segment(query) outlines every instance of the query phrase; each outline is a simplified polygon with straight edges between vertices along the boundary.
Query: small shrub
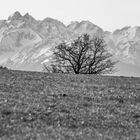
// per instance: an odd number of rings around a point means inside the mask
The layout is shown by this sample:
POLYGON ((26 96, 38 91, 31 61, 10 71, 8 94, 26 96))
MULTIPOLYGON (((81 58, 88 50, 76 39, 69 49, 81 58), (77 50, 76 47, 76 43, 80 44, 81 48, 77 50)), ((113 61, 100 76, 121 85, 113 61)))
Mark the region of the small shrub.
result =
POLYGON ((8 68, 3 66, 0 66, 0 70, 8 70, 8 68))

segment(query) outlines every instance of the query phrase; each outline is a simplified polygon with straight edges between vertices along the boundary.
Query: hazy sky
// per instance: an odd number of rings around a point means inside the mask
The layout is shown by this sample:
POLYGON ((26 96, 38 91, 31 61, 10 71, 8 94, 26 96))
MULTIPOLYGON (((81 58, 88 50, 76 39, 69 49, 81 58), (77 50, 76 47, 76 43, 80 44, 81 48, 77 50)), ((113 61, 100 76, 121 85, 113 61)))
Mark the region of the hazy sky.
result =
POLYGON ((0 5, 0 19, 7 19, 9 15, 11 15, 13 12, 18 11, 23 15, 28 12, 32 16, 37 19, 43 19, 47 17, 51 17, 59 20, 65 23, 66 25, 72 21, 78 20, 79 21, 84 20, 88 20, 99 26, 105 30, 107 30, 111 31, 115 29, 130 25, 131 26, 140 26, 140 0, 1 0, 0 5))

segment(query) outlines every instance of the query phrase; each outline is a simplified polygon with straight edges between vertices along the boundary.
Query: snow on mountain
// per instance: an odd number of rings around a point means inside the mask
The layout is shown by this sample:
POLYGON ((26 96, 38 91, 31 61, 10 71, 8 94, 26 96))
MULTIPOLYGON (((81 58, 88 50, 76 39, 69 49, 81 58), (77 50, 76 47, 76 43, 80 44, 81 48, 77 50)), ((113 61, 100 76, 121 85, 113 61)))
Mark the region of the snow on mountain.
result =
POLYGON ((108 43, 110 47, 113 46, 115 46, 116 49, 114 49, 114 54, 117 50, 117 52, 116 56, 121 58, 122 61, 128 63, 135 64, 139 62, 140 56, 140 27, 125 27, 119 30, 114 31, 108 38, 108 43))
POLYGON ((89 21, 83 21, 79 22, 77 21, 73 22, 67 26, 66 26, 61 22, 55 19, 50 18, 46 18, 43 20, 37 20, 27 13, 22 16, 19 12, 15 12, 14 14, 10 16, 7 20, 0 20, 0 65, 4 65, 8 67, 13 69, 28 70, 38 70, 38 71, 42 70, 42 64, 47 63, 51 57, 52 53, 52 49, 58 44, 63 41, 69 42, 78 36, 82 34, 87 33, 93 36, 94 35, 103 36, 106 41, 109 51, 113 54, 115 59, 119 60, 120 62, 117 66, 119 70, 118 75, 122 74, 123 75, 136 75, 140 76, 140 73, 137 71, 140 71, 140 26, 133 27, 127 26, 121 29, 118 29, 113 32, 104 31, 103 29, 89 21))

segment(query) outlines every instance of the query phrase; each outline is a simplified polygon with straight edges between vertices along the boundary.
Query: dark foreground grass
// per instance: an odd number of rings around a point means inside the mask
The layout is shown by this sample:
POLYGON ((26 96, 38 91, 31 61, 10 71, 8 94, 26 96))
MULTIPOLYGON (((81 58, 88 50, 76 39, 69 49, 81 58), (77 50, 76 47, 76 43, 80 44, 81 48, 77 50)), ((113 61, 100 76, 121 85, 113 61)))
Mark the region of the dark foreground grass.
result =
POLYGON ((1 70, 0 73, 0 140, 70 140, 140 140, 140 78, 113 77, 105 76, 104 77, 87 75, 69 75, 51 74, 32 72, 9 71, 5 70, 1 70))

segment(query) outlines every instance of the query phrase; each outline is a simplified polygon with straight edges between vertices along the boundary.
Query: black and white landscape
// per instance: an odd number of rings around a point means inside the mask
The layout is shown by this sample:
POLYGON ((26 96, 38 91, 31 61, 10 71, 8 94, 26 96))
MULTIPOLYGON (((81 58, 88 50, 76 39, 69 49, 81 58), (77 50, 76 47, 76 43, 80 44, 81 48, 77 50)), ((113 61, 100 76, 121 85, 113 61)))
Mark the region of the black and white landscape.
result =
POLYGON ((48 18, 41 20, 37 20, 28 14, 22 15, 18 12, 15 12, 13 15, 9 16, 7 20, 0 20, 0 64, 7 67, 11 69, 21 70, 38 71, 42 71, 42 65, 49 62, 49 58, 51 57, 53 48, 57 45, 63 41, 69 42, 79 35, 86 33, 90 34, 92 36, 96 35, 103 36, 107 44, 107 47, 110 53, 114 54, 114 59, 119 60, 119 62, 116 66, 118 70, 114 75, 131 76, 140 76, 140 26, 130 27, 131 26, 124 27, 121 29, 117 29, 113 32, 105 31, 100 27, 89 21, 80 21, 82 22, 75 21, 66 26, 66 25, 56 19, 48 18))
POLYGON ((5 0, 0 2, 0 140, 140 140, 140 0, 45 0, 5 0))

